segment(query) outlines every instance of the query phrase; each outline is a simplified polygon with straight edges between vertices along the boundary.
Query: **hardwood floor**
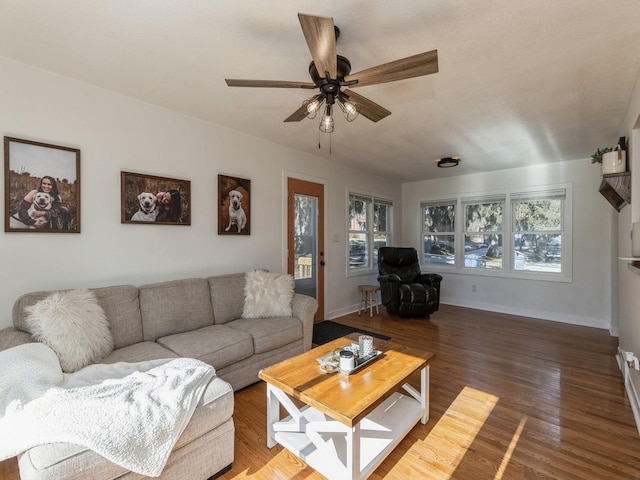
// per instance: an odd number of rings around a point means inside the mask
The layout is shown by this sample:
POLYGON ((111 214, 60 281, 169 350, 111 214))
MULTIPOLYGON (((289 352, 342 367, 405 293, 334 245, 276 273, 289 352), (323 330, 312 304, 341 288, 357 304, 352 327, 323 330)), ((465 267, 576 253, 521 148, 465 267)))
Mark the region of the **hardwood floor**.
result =
MULTIPOLYGON (((640 439, 614 356, 618 342, 604 330, 595 329, 444 305, 429 319, 399 319, 387 316, 384 309, 375 317, 348 315, 335 321, 389 335, 395 341, 434 352, 438 356, 431 366, 430 419, 426 425, 418 424, 371 476, 373 480, 442 479, 482 480, 521 479, 640 479, 640 439)), ((223 476, 222 480, 269 479, 321 480, 321 476, 279 446, 269 450, 265 442, 266 403, 265 384, 260 382, 237 393, 234 418, 236 427, 235 459, 232 470, 223 476)), ((0 478, 10 480, 18 478, 14 461, 0 462, 0 478)))

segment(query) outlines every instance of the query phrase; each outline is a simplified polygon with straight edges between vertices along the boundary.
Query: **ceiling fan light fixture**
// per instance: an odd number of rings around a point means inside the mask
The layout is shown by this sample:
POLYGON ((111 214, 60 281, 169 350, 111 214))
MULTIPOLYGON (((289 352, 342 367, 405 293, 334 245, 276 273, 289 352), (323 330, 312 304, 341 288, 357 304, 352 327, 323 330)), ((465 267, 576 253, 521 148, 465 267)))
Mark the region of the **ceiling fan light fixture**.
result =
POLYGON ((332 115, 332 111, 331 104, 327 104, 326 107, 325 114, 322 119, 320 123, 319 130, 324 133, 332 133, 334 130, 334 121, 332 115))
POLYGON ((455 156, 451 157, 447 157, 441 158, 435 160, 436 163, 439 168, 449 168, 458 166, 461 160, 459 156, 455 156))
POLYGON ((310 119, 314 119, 321 107, 324 102, 324 95, 318 94, 304 101, 303 104, 305 116, 310 119))
POLYGON ((345 101, 340 97, 338 97, 338 103, 347 121, 350 122, 354 121, 358 117, 359 113, 359 105, 355 102, 349 100, 345 101))

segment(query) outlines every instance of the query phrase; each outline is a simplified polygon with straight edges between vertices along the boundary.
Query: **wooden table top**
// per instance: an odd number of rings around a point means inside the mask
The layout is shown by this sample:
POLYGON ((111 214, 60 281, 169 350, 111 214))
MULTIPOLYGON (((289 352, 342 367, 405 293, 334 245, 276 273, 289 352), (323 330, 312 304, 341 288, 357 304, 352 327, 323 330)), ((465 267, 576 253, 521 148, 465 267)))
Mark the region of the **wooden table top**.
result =
POLYGON ((402 345, 389 341, 374 339, 374 349, 384 352, 380 357, 351 375, 340 373, 324 373, 320 368, 316 358, 351 343, 357 343, 358 334, 353 334, 325 344, 261 370, 258 376, 264 381, 278 388, 290 396, 311 406, 348 426, 353 427, 407 381, 412 374, 430 364, 435 358, 435 354, 402 345))

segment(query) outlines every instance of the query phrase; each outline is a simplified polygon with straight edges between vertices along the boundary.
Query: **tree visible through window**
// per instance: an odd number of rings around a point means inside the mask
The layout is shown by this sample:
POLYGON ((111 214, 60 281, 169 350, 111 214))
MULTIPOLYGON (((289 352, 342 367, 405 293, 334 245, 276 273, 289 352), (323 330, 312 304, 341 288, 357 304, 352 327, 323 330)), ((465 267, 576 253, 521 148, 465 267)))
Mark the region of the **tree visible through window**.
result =
POLYGON ((456 201, 429 204, 423 204, 423 253, 424 263, 431 264, 455 264, 455 215, 456 201))
POLYGON ((570 186, 565 188, 520 192, 425 202, 420 203, 423 216, 422 233, 422 260, 424 265, 446 264, 452 267, 510 273, 535 273, 571 275, 570 254, 570 214, 571 208, 567 193, 570 186), (464 218, 464 222, 454 223, 457 207, 464 218))
POLYGON ((465 250, 465 267, 474 268, 503 269, 502 249, 503 235, 503 215, 504 197, 478 200, 474 199, 463 199, 465 214, 464 246, 465 250))
POLYGON ((512 201, 514 226, 513 231, 513 246, 515 254, 515 270, 556 273, 562 272, 562 261, 563 255, 562 242, 564 234, 563 217, 565 194, 564 190, 542 194, 514 195, 512 201))
POLYGON ((378 247, 390 245, 391 239, 391 219, 392 201, 355 193, 349 193, 349 214, 348 225, 349 247, 348 253, 349 257, 349 269, 373 269, 377 264, 378 247))

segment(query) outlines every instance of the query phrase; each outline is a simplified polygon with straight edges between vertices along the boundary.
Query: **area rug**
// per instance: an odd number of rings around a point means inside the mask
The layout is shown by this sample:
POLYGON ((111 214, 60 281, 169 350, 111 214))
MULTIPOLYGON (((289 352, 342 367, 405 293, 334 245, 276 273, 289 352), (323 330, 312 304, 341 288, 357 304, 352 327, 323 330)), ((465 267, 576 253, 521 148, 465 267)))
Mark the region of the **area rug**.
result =
POLYGON ((317 345, 321 345, 336 339, 352 333, 360 333, 364 335, 369 335, 384 340, 390 340, 391 337, 362 329, 357 328, 342 324, 327 320, 314 324, 312 342, 317 345))

